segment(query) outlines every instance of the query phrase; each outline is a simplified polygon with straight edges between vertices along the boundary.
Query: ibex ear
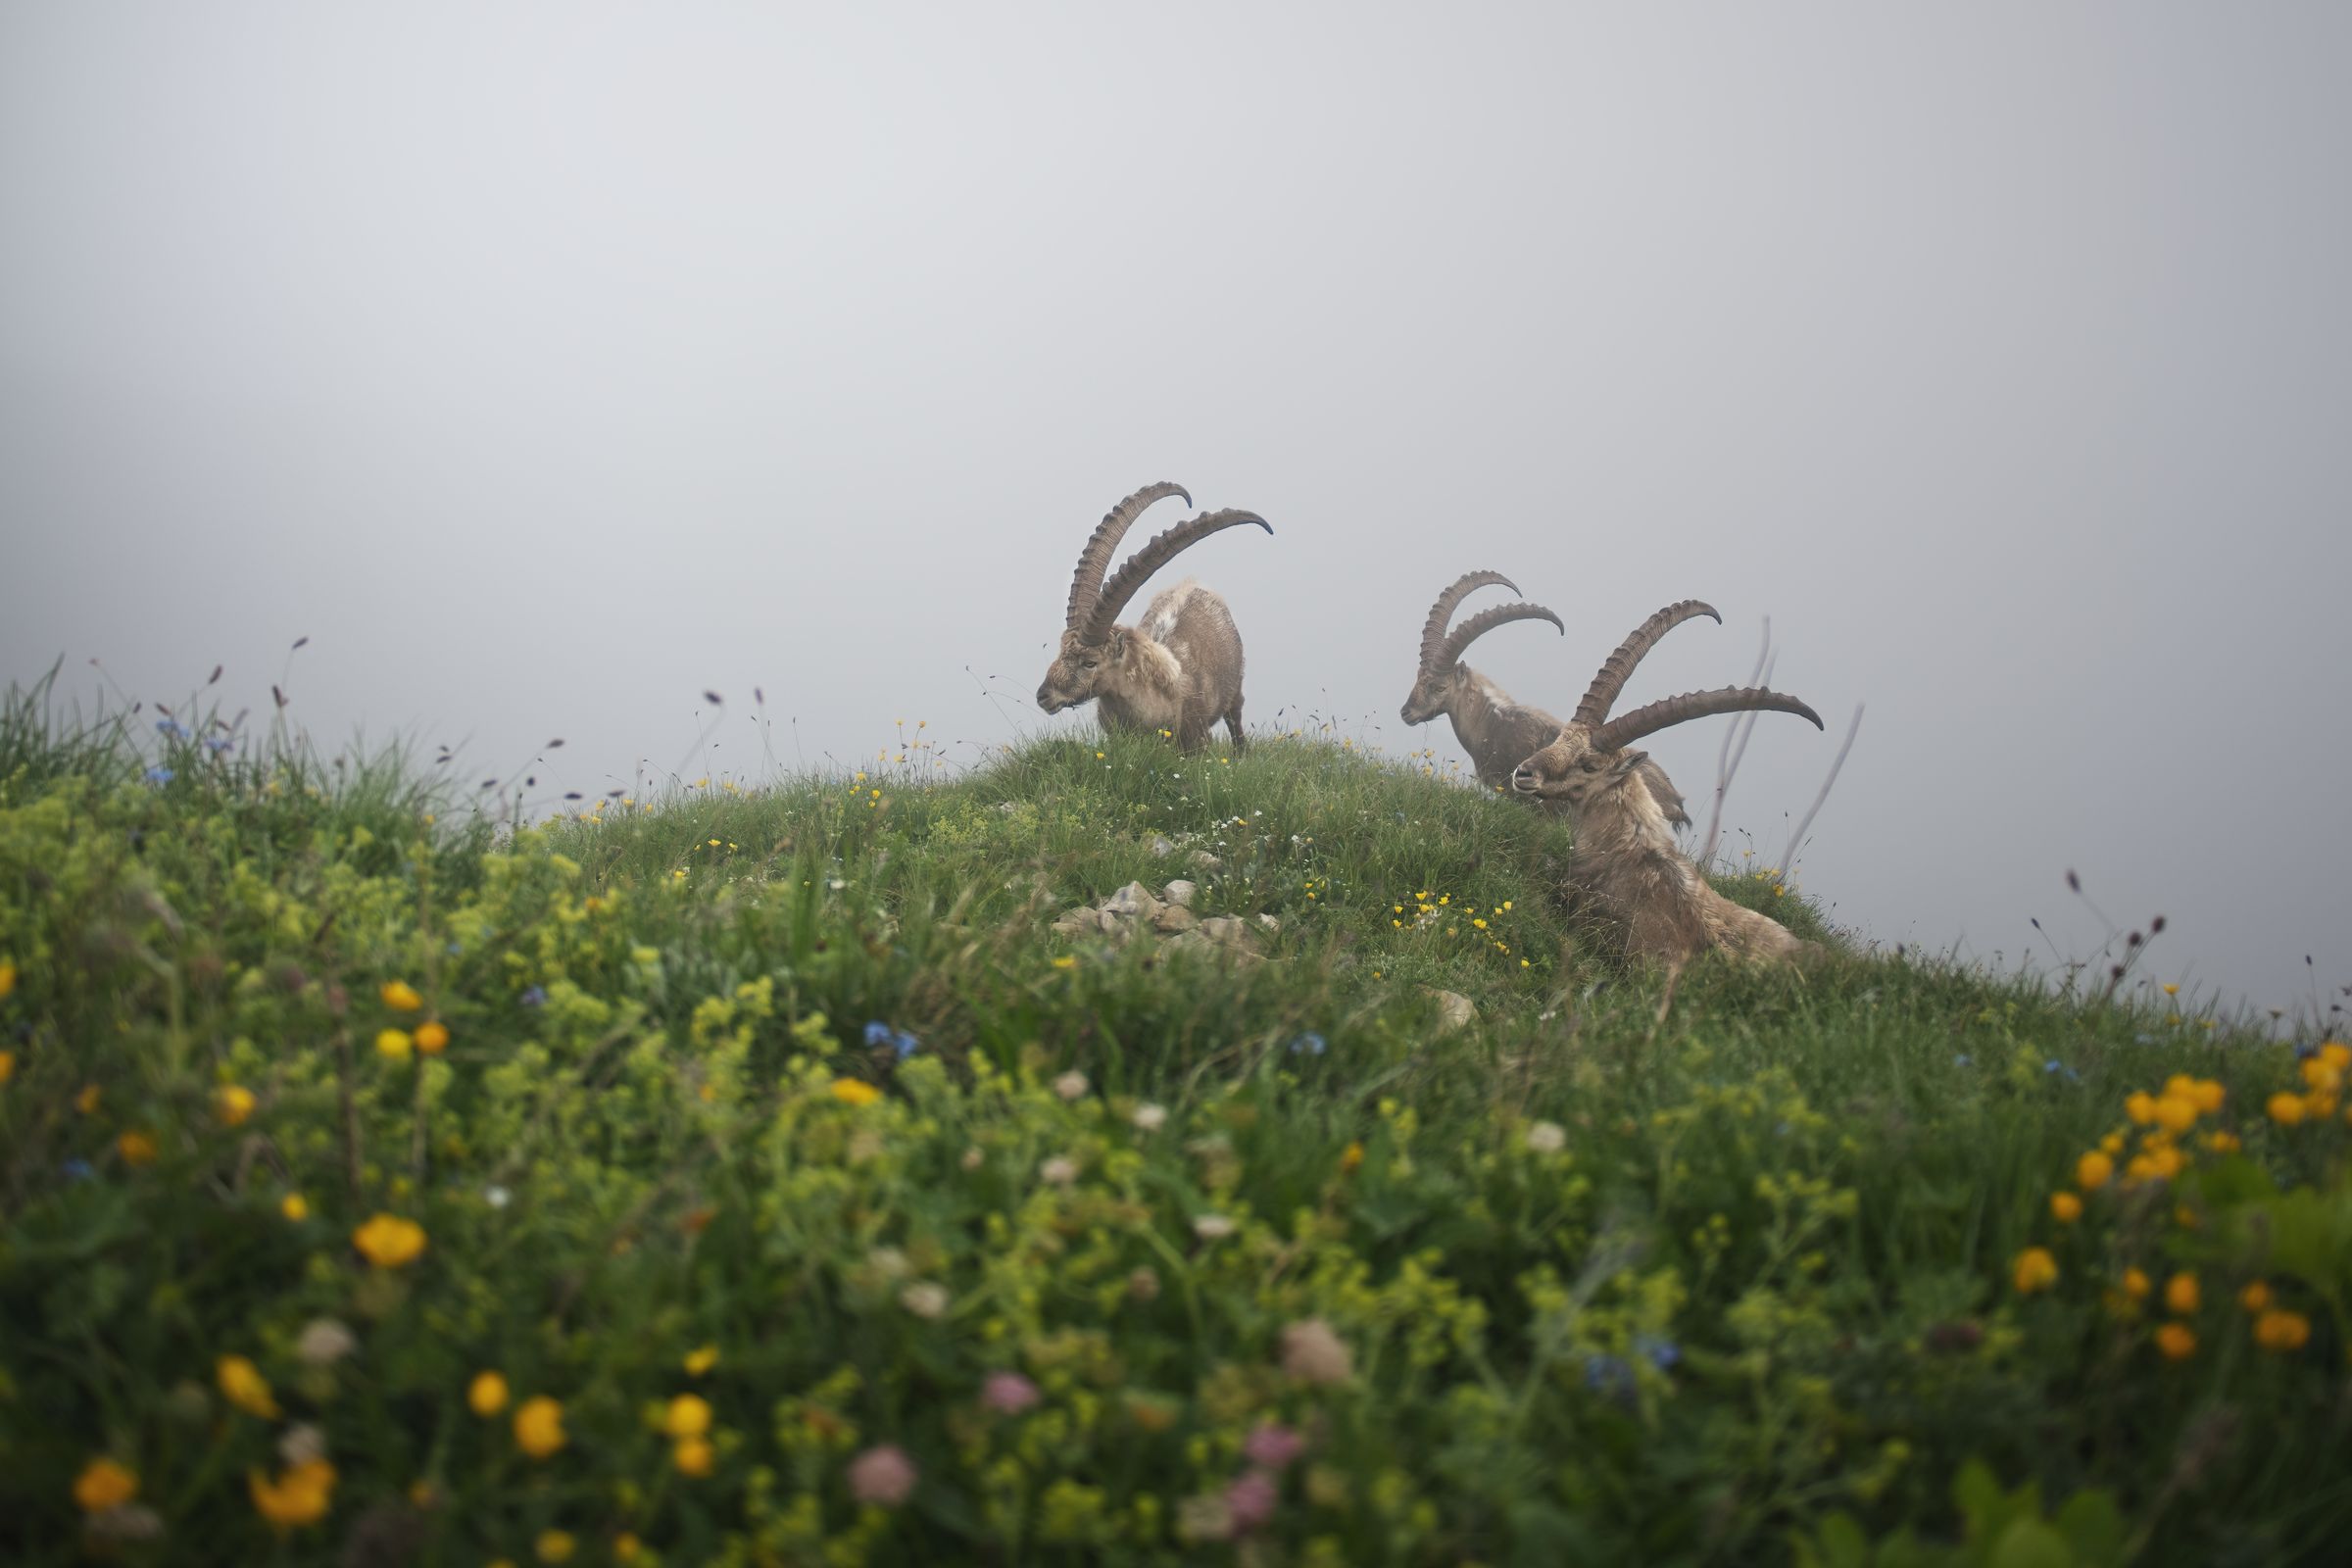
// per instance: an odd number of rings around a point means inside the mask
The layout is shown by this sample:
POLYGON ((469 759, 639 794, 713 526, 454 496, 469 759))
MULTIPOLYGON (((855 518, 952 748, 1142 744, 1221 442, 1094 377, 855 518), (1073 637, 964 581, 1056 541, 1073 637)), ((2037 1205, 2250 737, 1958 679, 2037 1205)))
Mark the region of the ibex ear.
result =
POLYGON ((1641 751, 1628 751, 1620 754, 1611 770, 1612 776, 1624 776, 1647 760, 1647 754, 1641 751))
POLYGON ((1114 625, 1105 644, 1107 657, 1112 660, 1122 660, 1127 656, 1129 635, 1127 628, 1114 625))

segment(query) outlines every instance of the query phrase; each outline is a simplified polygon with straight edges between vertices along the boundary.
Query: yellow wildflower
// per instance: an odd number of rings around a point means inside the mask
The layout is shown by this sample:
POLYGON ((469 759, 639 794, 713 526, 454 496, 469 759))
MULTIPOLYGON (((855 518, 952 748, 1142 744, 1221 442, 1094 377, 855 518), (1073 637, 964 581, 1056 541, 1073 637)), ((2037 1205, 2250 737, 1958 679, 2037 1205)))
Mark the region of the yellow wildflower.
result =
POLYGON ((2201 1303, 2201 1295, 2198 1282, 2193 1273, 2182 1272, 2175 1274, 2168 1282, 2164 1293, 2167 1309, 2177 1315, 2185 1316, 2195 1313, 2201 1303))
POLYGON ((259 1418, 272 1420, 279 1418, 281 1412, 273 1397, 271 1389, 253 1361, 244 1356, 228 1355, 218 1358, 216 1372, 218 1385, 224 1397, 233 1405, 259 1418))
POLYGON ((2217 1080, 2191 1080, 2190 1095, 2200 1111, 2206 1114, 2216 1114, 2222 1110, 2226 1102, 2226 1088, 2217 1080))
POLYGON ((100 1085, 93 1083, 85 1086, 75 1097, 75 1106, 82 1115, 90 1115, 96 1112, 102 1101, 103 1091, 100 1085))
POLYGON ((2112 1158, 2103 1152, 2085 1152, 2078 1161, 2076 1175, 2078 1185, 2085 1191, 2096 1191, 2105 1186, 2113 1177, 2114 1167, 2112 1158))
POLYGON ((2197 1343, 2195 1335, 2186 1325, 2169 1321, 2158 1328, 2154 1337, 2158 1348, 2166 1359, 2178 1362, 2189 1358, 2195 1351, 2197 1343))
POLYGON ((870 1105, 882 1098, 881 1091, 871 1084, 858 1079, 836 1079, 831 1086, 831 1093, 834 1098, 853 1106, 870 1105))
POLYGON ((2175 996, 2179 994, 2180 988, 2178 984, 2168 982, 2161 987, 2167 996, 2175 996))
POLYGON ((623 1564, 634 1562, 642 1553, 642 1542, 633 1533, 624 1531, 613 1538, 611 1548, 614 1560, 623 1564))
POLYGON ((287 1220, 298 1223, 308 1218, 310 1209, 306 1198, 299 1193, 290 1193, 281 1200, 280 1207, 281 1213, 287 1220))
POLYGON ((138 1494, 138 1481, 135 1473, 109 1457, 101 1456, 90 1461, 74 1482, 73 1494, 76 1504, 86 1512, 101 1513, 127 1503, 138 1494))
POLYGON ((510 1398, 510 1387, 503 1375, 495 1371, 482 1371, 472 1379, 467 1389, 467 1401, 470 1409, 479 1417, 487 1418, 497 1415, 506 1407, 510 1398))
POLYGON ((391 1060, 406 1060, 411 1054, 414 1042, 409 1032, 396 1028, 385 1028, 376 1036, 375 1047, 379 1054, 391 1060))
POLYGON ((2126 1100, 2126 1112, 2131 1121, 2139 1125, 2147 1125, 2156 1119, 2156 1099, 2144 1092, 2134 1092, 2126 1100))
POLYGON ((700 1437, 689 1437, 676 1442, 673 1450, 673 1462, 680 1473, 693 1478, 707 1477, 714 1465, 714 1449, 710 1440, 700 1437))
POLYGON ((427 1239, 422 1227, 411 1220, 380 1211, 356 1230, 353 1237, 354 1246, 378 1268, 397 1268, 413 1261, 425 1250, 427 1239))
POLYGON ((257 1098, 251 1090, 240 1085, 231 1084, 220 1087, 215 1094, 215 1108, 218 1119, 225 1126, 232 1128, 241 1125, 250 1118, 257 1104, 257 1098))
POLYGON ((2027 1249, 2018 1255, 2013 1264, 2013 1277, 2016 1288, 2021 1294, 2030 1294, 2048 1289, 2056 1284, 2059 1278, 2059 1269, 2056 1259, 2047 1250, 2036 1247, 2027 1249))
POLYGON ((2238 1298, 2242 1308, 2250 1314, 2259 1314, 2270 1308, 2273 1302, 2273 1292, 2265 1281, 2255 1280, 2246 1285, 2240 1293, 2238 1298))
POLYGON ((151 1135, 139 1130, 129 1130, 121 1134, 117 1141, 118 1150, 124 1162, 136 1168, 152 1164, 158 1155, 158 1146, 151 1135))
POLYGON ((415 1032, 414 1040, 416 1050, 427 1055, 437 1055, 446 1050, 450 1037, 450 1032, 444 1024, 436 1020, 423 1023, 415 1032))
POLYGON ((404 981, 395 980, 386 982, 380 988, 381 1001, 386 1007, 397 1012, 418 1011, 423 1005, 422 998, 415 989, 404 981))
POLYGON ((0 1085, 5 1085, 13 1076, 17 1059, 13 1052, 0 1051, 0 1085))
POLYGON ((2309 1319, 2301 1313, 2273 1307, 2265 1310, 2258 1315, 2254 1328, 2255 1343, 2263 1349, 2278 1352, 2288 1352, 2301 1348, 2308 1341, 2310 1330, 2309 1319))
POLYGON ((2199 1113, 2195 1102, 2187 1096, 2168 1093, 2157 1101, 2155 1115, 2157 1122, 2168 1131, 2177 1134, 2187 1131, 2194 1123, 2199 1113))
POLYGON ((2209 1151, 2219 1153, 2229 1153, 2238 1152, 2242 1146, 2241 1141, 2233 1134, 2224 1131, 2218 1131, 2206 1136, 2204 1143, 2209 1151))
POLYGON ((719 1350, 715 1345, 707 1345, 688 1353, 683 1359, 682 1365, 688 1375, 699 1378, 707 1374, 719 1360, 719 1350))
POLYGON ((573 1556, 576 1549, 576 1539, 566 1531, 551 1529, 540 1533, 534 1544, 535 1554, 542 1563, 559 1564, 567 1561, 573 1556))
POLYGON ((2304 1119, 2306 1106, 2301 1097, 2282 1092, 2272 1096, 2267 1104, 2267 1111, 2271 1119, 2283 1126, 2294 1126, 2304 1119))
POLYGON ((249 1472, 249 1490, 257 1511, 280 1530, 317 1523, 329 1510, 336 1474, 332 1464, 322 1459, 315 1459, 287 1468, 275 1482, 268 1481, 259 1470, 249 1472))
POLYGON ((2340 1071, 2352 1072, 2352 1045, 2334 1041, 2322 1043, 2316 1057, 2340 1071))
POLYGON ((1078 960, 1074 956, 1062 955, 1054 957, 1051 961, 1051 967, 1059 970, 1068 970, 1075 967, 1078 960))
POLYGON ((2148 1295, 2152 1287, 2148 1276, 2136 1266, 2126 1269, 2122 1282, 2122 1288, 2127 1297, 2135 1301, 2142 1299, 2148 1295))
POLYGON ((563 1424, 563 1408, 559 1400, 541 1395, 525 1401, 517 1410, 513 1423, 516 1444, 533 1458, 545 1458, 564 1448, 567 1440, 563 1424))
POLYGON ((2083 1206, 2080 1198, 2075 1193, 2063 1191, 2052 1195, 2049 1205, 2053 1217, 2062 1224, 2071 1224, 2080 1219, 2083 1206))
POLYGON ((709 1402, 698 1396, 688 1394, 678 1396, 670 1401, 664 1415, 663 1428, 667 1435, 677 1439, 702 1438, 709 1432, 713 1412, 709 1402))

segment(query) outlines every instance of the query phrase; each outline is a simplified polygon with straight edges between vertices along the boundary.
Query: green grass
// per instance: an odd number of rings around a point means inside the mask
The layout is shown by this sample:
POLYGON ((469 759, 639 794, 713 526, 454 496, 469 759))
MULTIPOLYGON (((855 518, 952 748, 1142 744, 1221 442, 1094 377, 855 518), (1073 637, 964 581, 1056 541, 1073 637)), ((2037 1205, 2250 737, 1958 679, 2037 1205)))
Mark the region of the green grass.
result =
MULTIPOLYGON (((1567 955, 1551 893, 1568 836, 1521 807, 1304 738, 1183 757, 1151 740, 1039 742, 951 783, 916 777, 927 759, 751 793, 710 786, 509 835, 425 785, 396 755, 337 762, 281 735, 255 754, 51 716, 36 690, 0 706, 0 1510, 27 1561, 533 1561, 800 1562, 2319 1562, 2352 1523, 2344 1307, 2352 1275, 2351 1138, 2324 1078, 2280 1045, 1951 966, 1844 953, 1804 973, 1694 967, 1661 1023, 1656 980, 1567 955), (1262 965, 1053 935, 1061 908, 1184 874, 1202 912, 1273 917, 1262 965), (2180 1173, 2092 1191, 2071 1227, 2049 1211, 2082 1154, 2131 1124, 2125 1102, 2180 1073, 2220 1083, 2227 1104, 2179 1138, 2180 1173), (316 1425, 335 1480, 317 1522, 267 1521, 290 1427, 316 1425), (2299 1348, 2262 1349, 2236 1294, 2258 1276, 2310 1329, 2299 1348), (2195 1351, 2175 1364, 2152 1344, 2170 1275, 2196 1274, 2195 1351), (858 1501, 854 1461, 891 1445, 919 1477, 896 1506, 858 1501), (352 1242, 378 1212, 421 1226, 421 1253, 377 1267, 352 1242), (127 1509, 77 1508, 75 1479, 108 1456, 138 1480, 127 1509), (517 1445, 515 1404, 561 1400, 567 1445, 539 1458, 517 1445), (1347 1349, 1339 1366, 1285 1365, 1286 1333, 1315 1322, 1347 1349), (663 1429, 681 1395, 710 1407, 708 1455, 663 1429), (1263 1426, 1302 1446, 1260 1484, 1245 1445, 1263 1426), (2037 1245, 2059 1265, 2054 1288, 2021 1295, 2014 1260, 2037 1245), (349 1328, 356 1350, 304 1360, 303 1333, 321 1319, 349 1328), (1012 1372, 1038 1394, 1034 1409, 990 1409, 986 1379, 1012 1372), (514 1403, 485 1418, 466 1399, 479 1372, 503 1375, 514 1403), (241 1355, 270 1387, 238 1407, 218 1369, 241 1355), (1432 987, 1471 999, 1476 1024, 1444 1033, 1432 987), (2263 1114, 2282 1091, 2313 1114, 2292 1128, 2263 1114), (425 1017, 450 1031, 444 1054, 413 1050, 425 1017)), ((1816 913, 1765 875, 1723 887, 1816 936, 1816 913)))

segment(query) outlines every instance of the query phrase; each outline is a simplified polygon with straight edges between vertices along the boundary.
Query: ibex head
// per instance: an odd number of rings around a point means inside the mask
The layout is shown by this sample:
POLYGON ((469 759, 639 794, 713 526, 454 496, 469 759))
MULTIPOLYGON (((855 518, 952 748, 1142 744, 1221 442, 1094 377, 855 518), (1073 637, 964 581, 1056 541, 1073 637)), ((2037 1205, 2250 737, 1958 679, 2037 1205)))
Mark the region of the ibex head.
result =
POLYGON ((1461 667, 1459 662, 1464 650, 1479 637, 1500 625, 1523 619, 1545 619, 1564 631, 1559 615, 1540 605, 1519 602, 1482 612, 1448 632, 1448 623, 1455 608, 1468 593, 1482 586, 1499 585, 1518 593, 1517 585, 1496 571, 1475 571, 1461 576, 1440 594, 1425 622, 1416 680, 1399 713, 1404 723, 1414 725, 1429 722, 1450 710, 1461 667))
POLYGON ((1722 618, 1711 607, 1696 601, 1684 601, 1655 612, 1605 661, 1573 716, 1552 742, 1517 765, 1511 780, 1515 792, 1565 801, 1580 809, 1589 800, 1619 786, 1645 755, 1623 751, 1627 744, 1676 724, 1708 715, 1750 710, 1791 712, 1823 727, 1819 715, 1800 700, 1763 688, 1727 688, 1667 698, 1612 719, 1606 714, 1642 657, 1672 626, 1699 614, 1722 618))
POLYGON ((1103 516, 1081 552, 1071 585, 1064 631, 1058 651, 1037 692, 1038 706, 1050 713, 1086 703, 1133 655, 1138 634, 1115 624, 1118 614, 1149 578, 1183 549, 1224 528, 1250 522, 1273 532, 1264 519, 1247 511, 1229 510, 1195 517, 1155 536, 1105 582, 1108 564, 1126 531, 1149 505, 1169 496, 1181 496, 1189 506, 1192 499, 1182 486, 1165 482, 1145 487, 1121 501, 1103 516))

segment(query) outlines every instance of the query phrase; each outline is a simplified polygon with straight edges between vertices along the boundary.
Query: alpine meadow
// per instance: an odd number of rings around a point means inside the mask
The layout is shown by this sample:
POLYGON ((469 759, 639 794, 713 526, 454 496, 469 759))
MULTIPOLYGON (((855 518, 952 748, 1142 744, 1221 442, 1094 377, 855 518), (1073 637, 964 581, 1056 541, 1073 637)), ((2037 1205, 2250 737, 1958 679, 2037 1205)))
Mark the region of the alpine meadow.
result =
POLYGON ((1713 881, 1830 952, 1800 967, 1699 960, 1679 978, 1584 955, 1559 908, 1571 825, 1423 757, 1378 760, 1345 737, 1263 732, 1245 755, 1145 732, 1035 741, 948 778, 914 724, 868 769, 577 803, 534 825, 468 806, 400 754, 323 756, 287 725, 247 734, 197 705, 74 722, 36 687, 13 690, 0 724, 0 1401, 10 1438, 0 1493, 17 1561, 872 1564, 953 1562, 2082 1564, 2321 1562, 2352 1522, 2343 1454, 2352 1225, 2342 1043, 2292 1048, 2088 978, 2060 988, 1877 950, 1833 930, 1768 867, 1713 881))

